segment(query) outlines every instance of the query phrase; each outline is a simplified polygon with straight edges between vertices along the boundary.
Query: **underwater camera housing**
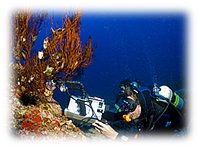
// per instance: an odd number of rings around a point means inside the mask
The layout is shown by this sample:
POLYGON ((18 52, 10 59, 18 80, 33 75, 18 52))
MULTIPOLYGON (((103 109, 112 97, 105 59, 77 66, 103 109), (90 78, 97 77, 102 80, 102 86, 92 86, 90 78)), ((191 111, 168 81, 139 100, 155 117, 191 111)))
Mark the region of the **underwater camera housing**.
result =
POLYGON ((69 96, 68 103, 67 107, 64 110, 64 115, 71 119, 75 120, 77 123, 81 122, 87 125, 92 123, 97 120, 102 120, 102 115, 105 111, 109 109, 109 106, 105 104, 105 103, 104 99, 97 97, 92 97, 87 94, 84 88, 83 84, 77 81, 60 81, 60 91, 62 92, 66 92, 68 95, 69 96), (71 89, 72 90, 73 90, 81 92, 81 95, 79 94, 72 93, 71 89))
POLYGON ((65 108, 64 113, 68 117, 73 114, 71 113, 84 117, 81 119, 81 117, 78 118, 77 117, 79 116, 73 116, 71 117, 75 117, 82 120, 84 118, 88 118, 100 120, 102 119, 102 114, 105 112, 106 106, 104 101, 105 100, 97 97, 92 97, 88 96, 88 98, 83 100, 81 97, 73 96, 71 96, 70 99, 69 103, 67 108, 65 108))

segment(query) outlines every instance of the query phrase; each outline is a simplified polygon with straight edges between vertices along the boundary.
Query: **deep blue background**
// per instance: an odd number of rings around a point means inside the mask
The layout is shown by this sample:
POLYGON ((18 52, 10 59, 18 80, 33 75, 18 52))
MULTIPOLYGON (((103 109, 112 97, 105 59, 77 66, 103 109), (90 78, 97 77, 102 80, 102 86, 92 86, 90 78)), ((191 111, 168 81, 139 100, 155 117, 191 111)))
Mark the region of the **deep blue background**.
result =
MULTIPOLYGON (((107 104, 111 104, 115 102, 115 97, 118 91, 118 86, 121 80, 128 78, 134 80, 136 79, 141 81, 143 85, 152 85, 155 81, 159 86, 164 84, 169 86, 175 90, 181 89, 185 87, 185 83, 186 49, 186 18, 184 14, 152 14, 144 13, 146 14, 123 13, 111 13, 107 14, 99 13, 83 13, 81 20, 81 35, 82 43, 85 43, 89 35, 91 35, 94 44, 97 44, 98 46, 94 53, 93 61, 91 65, 85 69, 84 73, 80 79, 89 95, 104 98, 107 104)), ((56 90, 55 98, 61 105, 64 109, 66 101, 64 94, 56 90)), ((41 44, 45 35, 45 33, 39 36, 41 44)), ((59 16, 55 17, 55 21, 59 21, 59 16)))

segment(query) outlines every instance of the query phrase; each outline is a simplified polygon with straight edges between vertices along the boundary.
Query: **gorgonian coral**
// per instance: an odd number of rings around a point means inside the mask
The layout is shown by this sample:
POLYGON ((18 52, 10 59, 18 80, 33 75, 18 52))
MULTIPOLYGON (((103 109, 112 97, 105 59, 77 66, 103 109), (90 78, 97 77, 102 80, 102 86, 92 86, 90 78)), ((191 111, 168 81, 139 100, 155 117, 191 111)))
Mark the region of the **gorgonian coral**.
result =
MULTIPOLYGON (((72 15, 73 16, 67 15, 63 18, 62 25, 56 28, 50 27, 51 33, 44 38, 43 45, 39 51, 33 50, 33 45, 37 43, 36 41, 42 27, 41 27, 43 22, 47 21, 47 13, 43 12, 38 13, 30 12, 16 12, 13 16, 13 43, 12 48, 13 58, 12 62, 13 74, 14 82, 13 80, 13 85, 19 93, 37 97, 41 100, 45 101, 45 95, 43 95, 52 89, 46 85, 49 81, 53 80, 55 76, 60 76, 66 78, 70 78, 78 74, 79 71, 86 67, 91 63, 92 59, 93 50, 91 37, 89 37, 84 47, 81 43, 80 34, 80 22, 81 14, 77 12, 72 15)), ((50 16, 52 22, 53 17, 50 16)))

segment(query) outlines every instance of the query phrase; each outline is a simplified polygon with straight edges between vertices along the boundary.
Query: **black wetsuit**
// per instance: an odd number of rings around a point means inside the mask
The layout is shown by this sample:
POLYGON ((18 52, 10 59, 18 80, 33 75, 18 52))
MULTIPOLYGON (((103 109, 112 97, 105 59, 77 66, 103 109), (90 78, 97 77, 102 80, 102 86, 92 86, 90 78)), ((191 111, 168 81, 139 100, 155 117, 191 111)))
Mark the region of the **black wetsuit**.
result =
POLYGON ((139 129, 142 129, 142 131, 149 131, 155 127, 163 128, 169 118, 167 115, 165 118, 165 110, 166 104, 155 101, 155 99, 151 94, 150 90, 146 88, 143 91, 136 94, 138 99, 141 106, 141 114, 139 118, 135 120, 130 122, 126 122, 123 118, 122 116, 126 113, 124 112, 120 112, 116 113, 109 111, 105 112, 102 117, 103 119, 107 120, 112 127, 117 131, 122 134, 130 134, 135 132, 139 129))

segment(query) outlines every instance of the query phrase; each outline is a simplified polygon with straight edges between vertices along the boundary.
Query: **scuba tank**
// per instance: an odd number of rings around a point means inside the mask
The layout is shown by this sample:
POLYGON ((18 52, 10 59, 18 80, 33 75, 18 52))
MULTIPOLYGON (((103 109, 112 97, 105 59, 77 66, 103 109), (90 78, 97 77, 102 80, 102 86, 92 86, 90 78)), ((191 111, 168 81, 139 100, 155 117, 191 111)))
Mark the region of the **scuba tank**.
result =
POLYGON ((154 93, 152 94, 155 98, 156 102, 158 102, 166 104, 165 108, 163 110, 159 116, 154 121, 153 125, 164 115, 166 116, 168 121, 166 123, 164 127, 168 128, 169 129, 179 130, 183 128, 185 123, 184 124, 184 120, 183 116, 185 103, 183 99, 174 91, 167 86, 163 85, 159 87, 158 87, 155 83, 152 92, 154 93))
POLYGON ((157 101, 166 102, 167 104, 167 102, 171 103, 174 107, 180 110, 182 109, 184 105, 184 101, 183 100, 177 93, 172 91, 169 87, 164 85, 159 87, 158 88, 157 84, 154 84, 153 90, 153 94, 157 97, 157 101))

